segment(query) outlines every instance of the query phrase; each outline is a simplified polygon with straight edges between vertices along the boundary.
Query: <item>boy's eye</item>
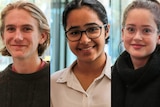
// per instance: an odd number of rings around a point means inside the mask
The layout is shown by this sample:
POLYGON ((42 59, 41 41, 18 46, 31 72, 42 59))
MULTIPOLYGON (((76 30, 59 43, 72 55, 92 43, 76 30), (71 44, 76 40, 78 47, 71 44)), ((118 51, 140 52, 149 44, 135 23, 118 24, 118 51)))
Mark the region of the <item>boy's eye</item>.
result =
POLYGON ((23 30, 24 32, 28 32, 32 30, 30 27, 24 27, 23 30))
POLYGON ((8 32, 12 32, 15 31, 15 28, 13 27, 9 27, 6 29, 8 32))

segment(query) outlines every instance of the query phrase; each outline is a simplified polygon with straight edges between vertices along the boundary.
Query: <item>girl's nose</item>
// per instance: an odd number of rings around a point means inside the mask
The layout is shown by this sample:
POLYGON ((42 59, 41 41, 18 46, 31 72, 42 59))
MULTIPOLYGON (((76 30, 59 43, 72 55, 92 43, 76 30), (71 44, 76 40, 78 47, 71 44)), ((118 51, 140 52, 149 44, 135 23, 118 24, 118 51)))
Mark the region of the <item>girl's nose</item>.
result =
POLYGON ((87 36, 86 32, 84 32, 81 34, 80 43, 86 44, 92 40, 87 36))
POLYGON ((135 31, 134 39, 138 40, 142 40, 143 33, 142 35, 141 31, 137 31, 136 33, 135 31))

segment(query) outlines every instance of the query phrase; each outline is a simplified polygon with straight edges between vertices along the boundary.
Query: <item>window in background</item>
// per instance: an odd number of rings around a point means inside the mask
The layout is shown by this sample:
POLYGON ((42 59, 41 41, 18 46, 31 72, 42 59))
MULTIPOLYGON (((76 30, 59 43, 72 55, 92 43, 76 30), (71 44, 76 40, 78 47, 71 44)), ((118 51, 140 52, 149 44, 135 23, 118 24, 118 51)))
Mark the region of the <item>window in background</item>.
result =
MULTIPOLYGON (((52 33, 51 42, 51 71, 52 73, 56 71, 64 68, 69 66, 76 58, 72 52, 70 50, 68 46, 67 41, 65 37, 64 30, 62 24, 62 13, 66 4, 72 0, 52 0, 51 3, 51 35, 52 33)), ((123 51, 123 48, 120 43, 119 45, 121 38, 121 17, 123 10, 129 2, 133 0, 99 0, 106 8, 108 15, 109 24, 111 25, 110 34, 110 36, 109 43, 105 45, 107 46, 105 48, 107 53, 111 56, 112 60, 112 63, 114 63, 117 58, 122 51, 123 51)))
MULTIPOLYGON (((43 59, 52 61, 51 62, 51 73, 69 66, 76 58, 69 48, 67 42, 62 24, 62 13, 66 4, 72 0, 25 0, 36 4, 36 5, 40 7, 40 8, 45 14, 47 18, 50 25, 51 31, 51 42, 50 46, 47 50, 42 57, 43 59)), ((108 15, 109 23, 111 26, 110 32, 110 36, 109 43, 105 45, 107 46, 105 48, 107 53, 111 56, 112 60, 112 62, 113 64, 119 55, 124 49, 122 45, 120 44, 119 44, 121 40, 121 28, 122 14, 124 10, 124 8, 133 0, 98 0, 103 3, 103 4, 106 8, 108 15)), ((13 61, 9 58, 11 57, 4 57, 0 55, 0 71, 6 66, 10 63, 13 61), (6 64, 1 64, 4 62, 6 64)), ((18 0, 1 0, 0 8, 0 12, 2 8, 10 2, 16 1, 18 0)), ((2 43, 0 40, 0 48, 2 43)))
POLYGON ((132 1, 134 0, 110 0, 111 4, 110 5, 111 9, 111 13, 110 15, 112 16, 108 16, 112 19, 108 22, 111 24, 110 37, 110 50, 108 50, 110 53, 112 60, 113 65, 115 61, 120 54, 124 49, 123 45, 122 47, 121 37, 122 21, 122 17, 124 10, 128 4, 132 1))
MULTIPOLYGON (((48 20, 49 25, 50 23, 50 14, 51 16, 50 12, 51 14, 50 0, 25 0, 33 3, 34 3, 44 12, 48 20)), ((10 57, 2 56, 0 53, 0 71, 1 71, 7 67, 11 62, 12 64, 12 58, 10 57)), ((1 11, 5 6, 11 2, 14 2, 19 0, 0 0, 0 13, 1 11)), ((43 59, 49 61, 50 59, 50 46, 45 52, 42 57, 43 59)), ((3 46, 2 40, 0 38, 0 48, 4 47, 3 46)))

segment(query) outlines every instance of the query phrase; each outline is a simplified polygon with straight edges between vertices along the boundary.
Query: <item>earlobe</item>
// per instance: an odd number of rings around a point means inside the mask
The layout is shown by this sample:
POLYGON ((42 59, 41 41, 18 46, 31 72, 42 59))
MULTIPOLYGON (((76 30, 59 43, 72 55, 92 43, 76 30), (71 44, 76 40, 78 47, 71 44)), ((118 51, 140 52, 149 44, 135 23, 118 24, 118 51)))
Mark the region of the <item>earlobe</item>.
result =
POLYGON ((4 39, 4 35, 2 33, 1 38, 3 41, 4 39))
POLYGON ((44 43, 44 39, 43 38, 40 40, 40 44, 43 44, 44 43))
POLYGON ((124 30, 122 28, 121 32, 122 32, 121 40, 123 43, 124 39, 124 30))
POLYGON ((42 44, 47 40, 47 36, 46 33, 42 33, 41 36, 40 40, 40 44, 42 44))
POLYGON ((106 40, 109 36, 109 34, 107 30, 105 33, 105 38, 106 40))
POLYGON ((4 35, 2 35, 0 39, 1 40, 3 44, 5 44, 4 41, 4 35))
POLYGON ((109 36, 110 25, 105 26, 107 27, 105 30, 105 38, 106 40, 109 36))
POLYGON ((158 36, 158 40, 157 44, 160 45, 160 35, 158 36))

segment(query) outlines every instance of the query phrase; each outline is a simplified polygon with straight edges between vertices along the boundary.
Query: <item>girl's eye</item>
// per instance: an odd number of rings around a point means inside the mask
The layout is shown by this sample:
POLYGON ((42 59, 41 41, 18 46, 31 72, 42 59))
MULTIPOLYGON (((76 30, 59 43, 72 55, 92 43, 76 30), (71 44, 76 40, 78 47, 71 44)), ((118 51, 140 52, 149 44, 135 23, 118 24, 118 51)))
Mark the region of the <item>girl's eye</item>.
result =
POLYGON ((146 29, 143 29, 143 33, 145 34, 149 34, 152 33, 152 30, 148 28, 144 28, 146 29))
POLYGON ((131 32, 135 32, 135 28, 133 27, 127 27, 126 30, 131 33, 131 32))
POLYGON ((81 33, 81 32, 77 30, 78 31, 70 31, 69 30, 68 35, 73 36, 77 36, 78 34, 78 37, 81 33))
POLYGON ((101 29, 98 27, 91 27, 86 30, 88 34, 89 33, 93 33, 98 31, 99 30, 101 29))

